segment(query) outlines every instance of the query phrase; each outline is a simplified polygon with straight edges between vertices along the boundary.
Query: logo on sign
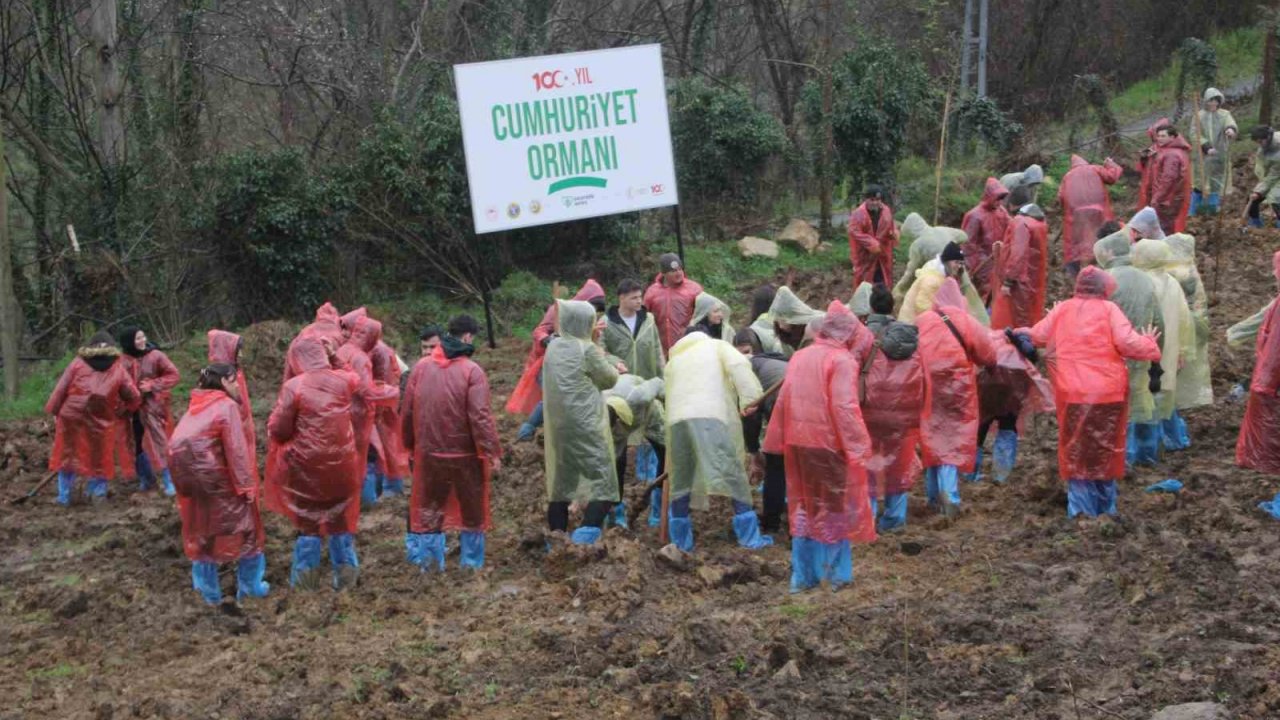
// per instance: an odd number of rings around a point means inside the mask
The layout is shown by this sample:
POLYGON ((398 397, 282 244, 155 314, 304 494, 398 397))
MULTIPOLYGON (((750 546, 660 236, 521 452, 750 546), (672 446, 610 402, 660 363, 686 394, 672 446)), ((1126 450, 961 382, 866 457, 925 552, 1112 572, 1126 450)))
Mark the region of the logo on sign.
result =
POLYGON ((566 75, 558 70, 534 73, 533 78, 535 86, 535 91, 554 89, 564 88, 566 75))
POLYGON ((542 205, 540 201, 535 199, 530 202, 529 207, 530 213, 535 215, 540 213, 542 209, 542 205))
POLYGON ((521 206, 517 203, 513 202, 508 205, 507 210, 507 216, 513 220, 518 218, 521 212, 521 206))
POLYGON ((495 206, 491 206, 486 209, 485 214, 486 219, 491 222, 499 220, 499 211, 495 206))

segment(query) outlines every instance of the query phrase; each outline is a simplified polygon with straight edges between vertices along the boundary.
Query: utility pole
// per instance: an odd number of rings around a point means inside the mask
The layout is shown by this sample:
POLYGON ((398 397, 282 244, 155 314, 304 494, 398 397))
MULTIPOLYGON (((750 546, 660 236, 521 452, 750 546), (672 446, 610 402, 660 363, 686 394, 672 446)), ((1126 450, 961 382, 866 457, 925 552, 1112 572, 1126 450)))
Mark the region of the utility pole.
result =
POLYGON ((978 81, 977 94, 979 98, 987 97, 987 59, 988 37, 989 0, 980 0, 978 64, 978 81))
POLYGON ((968 94, 970 78, 972 71, 972 50, 974 42, 973 32, 974 8, 974 0, 965 0, 963 24, 960 82, 960 96, 964 97, 968 94))

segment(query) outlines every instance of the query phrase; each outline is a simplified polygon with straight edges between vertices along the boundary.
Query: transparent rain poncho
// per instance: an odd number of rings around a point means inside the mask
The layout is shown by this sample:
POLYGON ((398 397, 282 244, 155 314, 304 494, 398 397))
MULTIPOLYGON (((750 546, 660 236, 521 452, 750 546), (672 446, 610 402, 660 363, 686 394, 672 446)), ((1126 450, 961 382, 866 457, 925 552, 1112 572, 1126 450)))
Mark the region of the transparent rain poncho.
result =
MULTIPOLYGON (((898 320, 909 323, 914 323, 917 316, 932 307, 933 299, 947 278, 942 263, 936 255, 915 273, 915 281, 910 287, 899 306, 898 320)), ((989 326, 990 320, 988 312, 975 288, 968 280, 967 270, 961 279, 961 290, 969 315, 985 326, 989 326)))
POLYGON ((695 298, 694 312, 689 324, 690 327, 698 326, 710 336, 712 328, 709 317, 710 313, 718 308, 722 314, 719 336, 714 338, 728 342, 732 342, 735 332, 730 322, 731 311, 728 305, 714 296, 706 292, 702 292, 695 298))
POLYGON ((1164 321, 1161 364, 1163 375, 1161 379, 1161 391, 1155 397, 1154 420, 1162 421, 1170 418, 1176 408, 1177 388, 1183 372, 1179 370, 1179 359, 1190 360, 1195 352, 1195 331, 1193 319, 1185 296, 1179 283, 1164 270, 1172 259, 1169 245, 1163 240, 1144 239, 1135 245, 1133 252, 1133 266, 1150 274, 1155 286, 1156 296, 1164 321))
POLYGON ((917 272, 929 261, 938 257, 949 242, 954 242, 962 246, 967 242, 967 234, 962 230, 943 226, 931 227, 918 213, 912 213, 904 220, 901 230, 901 241, 909 243, 907 264, 902 276, 893 289, 895 303, 901 306, 906 295, 916 278, 917 272))
POLYGON ((665 413, 661 399, 664 384, 661 378, 644 379, 632 374, 623 374, 613 388, 604 392, 605 404, 613 410, 617 420, 611 429, 616 453, 620 454, 625 447, 629 437, 638 437, 659 444, 665 443, 665 413))
MULTIPOLYGON (((1095 252, 1101 264, 1104 256, 1112 256, 1102 266, 1116 283, 1116 289, 1110 298, 1121 310, 1132 326, 1140 329, 1152 325, 1163 333, 1164 319, 1155 291, 1155 285, 1150 275, 1132 266, 1131 247, 1127 228, 1095 242, 1095 252)), ((1143 424, 1152 423, 1155 409, 1154 397, 1150 389, 1150 361, 1126 359, 1129 387, 1128 422, 1143 424)))
POLYGON ((1171 253, 1171 262, 1165 269, 1179 284, 1183 290, 1193 318, 1195 342, 1194 352, 1185 358, 1184 367, 1179 373, 1176 395, 1176 408, 1183 409, 1212 404, 1213 400, 1209 354, 1209 345, 1211 334, 1208 318, 1208 297, 1196 265, 1195 254, 1195 238, 1185 233, 1178 233, 1166 237, 1171 253))

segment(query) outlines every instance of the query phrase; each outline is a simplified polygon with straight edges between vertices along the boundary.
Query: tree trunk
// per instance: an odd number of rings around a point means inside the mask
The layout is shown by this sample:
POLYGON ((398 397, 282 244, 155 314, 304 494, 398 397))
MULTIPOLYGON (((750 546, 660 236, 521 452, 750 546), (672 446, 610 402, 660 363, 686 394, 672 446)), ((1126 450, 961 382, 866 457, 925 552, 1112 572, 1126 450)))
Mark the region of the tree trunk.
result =
POLYGON ((1266 28, 1262 66, 1262 80, 1260 88, 1260 95, 1259 124, 1270 125, 1272 121, 1273 102, 1276 80, 1275 76, 1277 35, 1277 25, 1280 21, 1280 8, 1266 19, 1266 28))
POLYGON ((821 84, 823 117, 822 122, 823 144, 819 163, 820 221, 819 229, 823 237, 829 236, 832 228, 832 209, 834 150, 833 121, 832 117, 833 105, 834 60, 832 56, 832 39, 834 19, 831 0, 823 0, 823 10, 824 26, 822 38, 821 84))
POLYGON ((105 165, 115 171, 120 165, 124 154, 124 130, 119 101, 121 96, 121 76, 117 54, 118 31, 117 26, 117 0, 93 0, 91 23, 91 31, 96 50, 97 62, 97 94, 99 117, 100 148, 105 165))
POLYGON ((21 319, 13 285, 12 247, 8 224, 6 170, 7 166, 4 160, 4 134, 0 131, 0 356, 3 360, 4 387, 5 397, 11 400, 17 397, 18 385, 19 342, 21 331, 21 319))

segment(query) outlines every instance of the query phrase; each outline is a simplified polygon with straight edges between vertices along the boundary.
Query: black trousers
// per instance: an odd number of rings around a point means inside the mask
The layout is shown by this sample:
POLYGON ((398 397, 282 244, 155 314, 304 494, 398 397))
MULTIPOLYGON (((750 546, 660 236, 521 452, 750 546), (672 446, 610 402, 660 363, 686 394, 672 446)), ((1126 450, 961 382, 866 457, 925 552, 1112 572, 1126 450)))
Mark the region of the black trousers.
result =
POLYGON ((780 529, 782 516, 786 510, 786 486, 785 465, 783 456, 764 452, 765 471, 764 476, 763 509, 761 524, 763 529, 768 532, 774 532, 780 529))
MULTIPOLYGON (((1251 201, 1248 207, 1248 215, 1250 218, 1260 220, 1261 216, 1261 209, 1264 199, 1251 200, 1251 201)), ((1280 219, 1280 205, 1272 204, 1272 209, 1277 219, 1280 219)))
MULTIPOLYGON (((1017 417, 1014 413, 995 417, 994 421, 997 425, 999 430, 1005 430, 1016 431, 1017 427, 1017 417)), ((978 432, 978 445, 980 449, 984 444, 992 421, 990 420, 980 424, 978 432)))

